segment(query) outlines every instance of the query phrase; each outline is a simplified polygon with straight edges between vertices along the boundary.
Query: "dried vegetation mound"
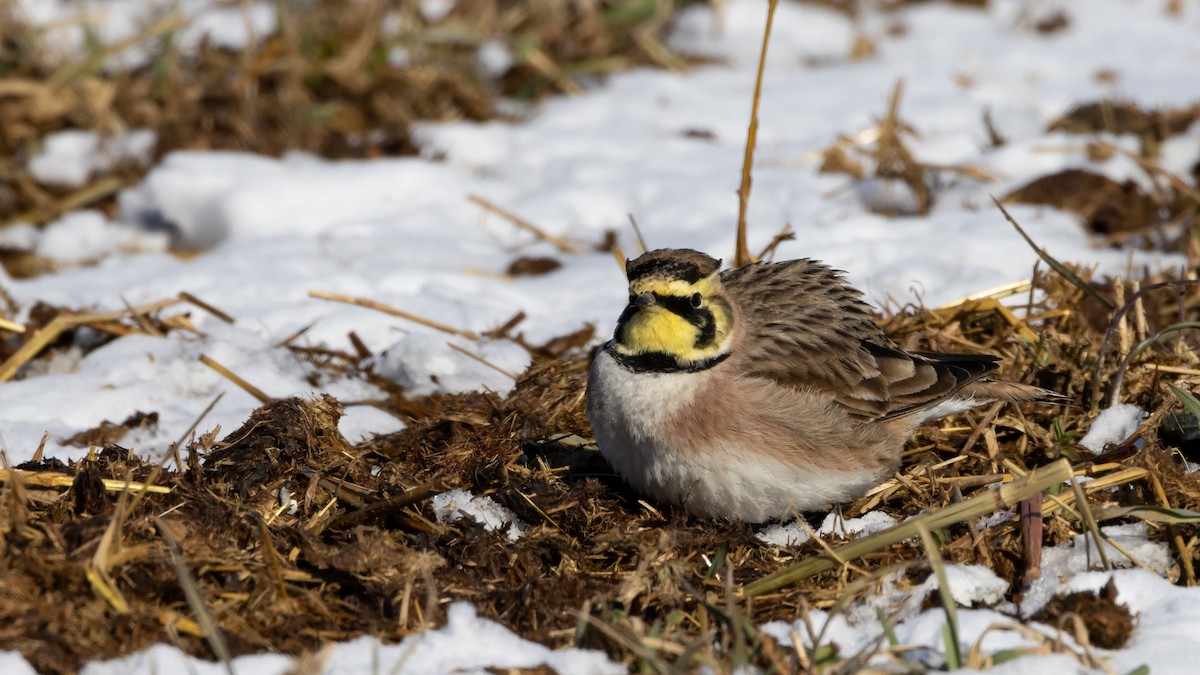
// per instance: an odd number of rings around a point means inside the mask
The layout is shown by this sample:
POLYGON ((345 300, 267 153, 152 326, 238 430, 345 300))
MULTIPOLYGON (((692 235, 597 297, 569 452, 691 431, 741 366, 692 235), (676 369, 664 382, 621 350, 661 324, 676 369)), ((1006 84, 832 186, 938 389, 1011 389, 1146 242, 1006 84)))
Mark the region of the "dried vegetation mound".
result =
MULTIPOLYGON (((542 350, 508 397, 483 392, 410 401, 398 390, 385 406, 409 420, 406 430, 351 445, 336 430, 342 404, 331 398, 270 401, 225 438, 199 437, 163 470, 112 442, 80 464, 30 463, 8 473, 0 495, 0 649, 18 649, 42 672, 71 672, 87 660, 124 654, 163 640, 194 654, 214 658, 205 625, 218 626, 230 652, 311 652, 327 641, 371 633, 390 641, 444 621, 446 603, 463 600, 524 636, 556 647, 571 644, 603 649, 626 664, 732 664, 737 658, 788 669, 810 658, 851 666, 867 656, 826 650, 808 656, 783 648, 752 627, 772 619, 794 619, 809 607, 831 608, 875 587, 887 570, 904 570, 900 586, 917 587, 931 572, 911 540, 879 549, 750 600, 742 585, 826 552, 821 541, 787 549, 766 544, 747 525, 699 520, 643 501, 623 486, 591 446, 582 396, 588 355, 575 336, 559 351, 542 350), (466 518, 441 523, 429 497, 455 487, 494 499, 527 525, 519 539, 466 518)), ((1023 318, 987 299, 938 310, 910 307, 881 320, 903 345, 913 349, 990 351, 1005 356, 1003 376, 1067 392, 1077 401, 1071 406, 992 407, 921 429, 910 443, 903 472, 845 510, 848 517, 876 508, 898 519, 939 509, 1064 457, 1097 480, 1084 484, 1090 511, 1141 504, 1200 510, 1200 478, 1186 473, 1181 452, 1194 452, 1200 433, 1182 431, 1168 447, 1157 431, 1168 416, 1186 428, 1189 419, 1164 381, 1188 388, 1198 360, 1187 340, 1141 341, 1200 311, 1196 285, 1145 279, 1141 295, 1129 283, 1088 284, 1087 292, 1055 274, 1035 280, 1023 318), (1075 436, 1107 401, 1111 382, 1119 382, 1116 395, 1153 413, 1133 437, 1096 455, 1074 444, 1075 436), (1103 301, 1125 310, 1116 322, 1103 301)), ((1017 601, 1036 571, 1040 546, 1062 542, 1085 529, 1080 504, 1065 493, 1045 502, 1044 534, 1036 537, 1016 518, 985 528, 976 521, 952 524, 937 531, 937 550, 946 561, 985 564, 1010 583, 1005 599, 1017 601)), ((1100 646, 1119 646, 1136 624, 1109 595, 1059 598, 1040 617, 1051 624, 1070 612, 1085 614, 1082 638, 1100 646)), ((1179 583, 1194 583, 1197 525, 1150 523, 1152 535, 1174 547, 1179 583)), ((349 369, 353 360, 321 354, 322 367, 349 369)), ((94 438, 113 439, 112 429, 148 422, 137 416, 94 438)))
MULTIPOLYGON (((578 91, 577 77, 598 77, 639 65, 679 68, 685 64, 660 42, 677 10, 690 3, 673 0, 578 2, 473 0, 453 3, 436 17, 416 2, 391 3, 375 0, 350 5, 334 0, 307 3, 276 3, 277 27, 239 52, 207 41, 190 54, 178 48, 178 34, 193 18, 170 14, 148 23, 133 39, 99 45, 91 27, 79 26, 89 38, 86 53, 68 58, 46 45, 10 2, 0 8, 0 225, 21 221, 40 225, 70 210, 90 205, 112 211, 116 192, 139 181, 145 166, 124 165, 75 189, 40 184, 28 173, 28 162, 51 133, 67 129, 93 130, 105 139, 129 129, 152 129, 157 136, 156 157, 180 149, 225 149, 276 155, 300 149, 327 158, 356 158, 409 154, 418 150, 410 135, 411 123, 421 120, 491 119, 502 96, 530 101, 549 93, 578 91), (111 58, 140 49, 150 55, 136 68, 108 67, 111 58)), ((26 259, 27 268, 5 260, 14 276, 46 271, 26 259)))

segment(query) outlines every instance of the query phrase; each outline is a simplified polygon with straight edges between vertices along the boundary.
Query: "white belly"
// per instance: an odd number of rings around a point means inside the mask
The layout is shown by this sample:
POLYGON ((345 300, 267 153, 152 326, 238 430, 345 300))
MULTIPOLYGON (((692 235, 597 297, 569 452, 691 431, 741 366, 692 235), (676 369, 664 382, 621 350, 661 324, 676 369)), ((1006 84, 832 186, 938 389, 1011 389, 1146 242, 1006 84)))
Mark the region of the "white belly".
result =
POLYGON ((881 478, 876 472, 828 471, 811 466, 792 466, 752 448, 740 448, 736 438, 708 439, 682 434, 671 419, 718 376, 719 368, 693 373, 636 373, 624 368, 604 349, 599 352, 591 368, 588 386, 588 413, 600 451, 623 478, 640 491, 658 499, 681 505, 699 515, 757 522, 844 501, 862 493, 881 478))

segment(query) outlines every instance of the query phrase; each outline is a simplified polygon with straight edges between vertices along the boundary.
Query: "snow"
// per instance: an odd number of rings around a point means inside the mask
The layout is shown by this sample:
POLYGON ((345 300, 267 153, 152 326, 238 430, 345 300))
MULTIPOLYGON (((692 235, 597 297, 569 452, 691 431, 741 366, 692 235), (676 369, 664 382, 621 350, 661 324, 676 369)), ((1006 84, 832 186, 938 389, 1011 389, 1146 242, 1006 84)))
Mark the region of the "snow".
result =
MULTIPOLYGON (((89 32, 100 45, 110 45, 160 31, 171 35, 174 46, 184 54, 194 53, 202 43, 237 50, 243 49, 275 30, 277 16, 272 2, 242 2, 231 5, 210 0, 15 0, 14 7, 17 14, 39 29, 42 48, 72 60, 84 58, 90 51, 89 32)), ((152 42, 143 40, 108 57, 104 65, 113 69, 137 67, 146 63, 152 53, 141 42, 152 42)))
POLYGON ((33 669, 19 652, 11 651, 0 651, 0 671, 9 675, 35 675, 36 671, 33 669))
POLYGON ((489 530, 507 528, 507 537, 512 542, 523 536, 528 526, 511 511, 488 496, 473 496, 470 492, 460 489, 455 489, 436 495, 430 500, 438 522, 454 522, 467 515, 489 530))
POLYGON ((421 396, 439 392, 457 393, 485 388, 503 395, 508 393, 516 383, 511 374, 519 374, 527 368, 530 362, 529 354, 525 349, 511 342, 488 340, 470 343, 462 339, 422 334, 408 336, 387 349, 375 360, 377 373, 402 385, 411 395, 421 396), (462 353, 448 346, 452 344, 467 350, 487 361, 490 365, 474 360, 464 359, 462 353))
POLYGON ((1092 423, 1086 434, 1080 439, 1079 444, 1094 452, 1100 453, 1106 445, 1122 442, 1135 432, 1146 415, 1144 411, 1136 406, 1129 404, 1117 404, 1102 411, 1092 423))
MULTIPOLYGON (((1024 616, 1035 614, 1055 595, 1064 591, 1069 592, 1084 589, 1073 586, 1079 574, 1100 568, 1101 563, 1096 542, 1090 537, 1078 536, 1068 542, 1044 549, 1042 561, 1041 576, 1032 583, 1021 604, 1021 611, 1024 616)), ((1133 561, 1111 543, 1104 542, 1104 551, 1111 565, 1117 568, 1141 566, 1156 574, 1164 575, 1172 565, 1172 555, 1165 543, 1146 540, 1146 523, 1104 527, 1100 530, 1138 562, 1133 561)))
MULTIPOLYGON (((852 536, 865 536, 888 529, 898 523, 894 517, 879 511, 871 511, 858 518, 844 519, 836 512, 827 515, 820 526, 815 531, 818 536, 834 535, 845 540, 852 536)), ((770 525, 758 533, 758 538, 769 545, 778 546, 798 546, 807 542, 810 538, 808 531, 797 521, 770 525)))
MULTIPOLYGON (((354 675, 364 673, 391 673, 395 675, 423 675, 435 673, 486 674, 486 669, 520 669, 544 666, 564 675, 615 675, 627 671, 599 652, 579 649, 553 650, 521 638, 497 623, 477 616, 473 607, 460 601, 448 607, 446 624, 441 629, 413 634, 396 644, 386 645, 371 637, 363 637, 338 644, 314 657, 319 670, 303 668, 296 672, 318 672, 324 675, 354 675)), ((132 675, 193 672, 199 675, 222 675, 227 672, 222 664, 196 659, 171 646, 159 645, 126 658, 88 664, 80 675, 132 675)), ((273 675, 293 672, 293 660, 277 653, 237 657, 232 663, 234 672, 273 675)), ((29 667, 18 656, 13 667, 29 667)), ((22 671, 5 669, 4 673, 18 673, 22 671)), ((4 655, 0 653, 0 666, 4 665, 4 655)))
POLYGON ((149 162, 157 140, 157 135, 153 130, 142 129, 120 134, 106 140, 94 131, 66 130, 50 134, 44 139, 42 152, 31 157, 28 166, 29 171, 39 183, 72 187, 79 187, 86 183, 94 174, 108 170, 117 165, 124 164, 145 165, 149 162))
MULTIPOLYGON (((635 69, 579 94, 525 109, 519 122, 418 124, 421 157, 331 162, 297 152, 277 159, 230 152, 177 152, 165 158, 136 186, 121 193, 115 219, 88 210, 67 214, 41 231, 22 225, 0 229, 0 241, 56 260, 56 273, 0 283, 26 309, 39 301, 71 308, 111 310, 190 292, 235 318, 231 326, 197 307, 186 307, 199 333, 174 331, 166 338, 130 335, 87 353, 94 336, 80 331, 75 345, 0 387, 0 442, 11 464, 28 460, 47 430, 46 456, 77 460, 88 451, 63 442, 77 432, 140 410, 159 413, 159 424, 122 441, 156 459, 219 393, 225 394, 198 430, 238 428, 259 402, 197 360, 204 354, 273 396, 331 394, 346 402, 385 397, 373 384, 321 373, 278 343, 306 328, 296 344, 348 349, 351 329, 375 356, 376 371, 419 394, 487 388, 506 393, 529 356, 505 341, 469 340, 378 312, 310 297, 309 290, 363 297, 466 331, 484 333, 524 311, 520 330, 534 344, 594 323, 605 338, 626 299, 622 276, 610 255, 591 248, 614 230, 627 254, 634 250, 627 215, 635 215, 651 246, 690 246, 727 258, 731 253, 744 139, 766 2, 730 0, 719 15, 703 5, 687 9, 669 43, 718 62, 683 73, 635 69), (475 194, 579 245, 587 254, 566 255, 467 199, 475 194), (563 266, 545 277, 505 277, 507 266, 518 255, 555 257, 563 266)), ((982 9, 932 2, 889 13, 865 9, 855 21, 812 4, 781 3, 766 70, 749 216, 751 249, 758 250, 789 222, 798 237, 779 246, 778 258, 815 257, 842 269, 876 303, 920 297, 931 306, 1028 276, 1037 257, 990 204, 997 197, 1046 173, 1079 166, 1147 185, 1146 175, 1123 156, 1092 163, 1083 137, 1043 133, 1047 123, 1076 104, 1116 95, 1147 108, 1195 103, 1195 63, 1200 62, 1200 7, 1188 2, 1172 17, 1159 4, 1112 0, 1054 3, 1070 16, 1065 30, 1046 36, 1031 29, 1031 3, 995 0, 982 9), (816 173, 822 152, 840 137, 862 140, 882 114, 896 81, 905 83, 899 115, 916 131, 908 140, 918 160, 945 165, 968 165, 996 178, 992 183, 943 173, 931 214, 890 219, 871 211, 881 204, 905 207, 907 187, 816 173), (991 149, 980 117, 987 109, 1007 144, 991 149), (859 34, 874 42, 876 56, 855 61, 848 54, 859 34)), ((1147 663, 1154 672, 1189 672, 1200 654, 1200 592, 1165 582, 1172 554, 1135 525, 1104 530, 1148 568, 1098 572, 1082 537, 1046 550, 1042 575, 1020 609, 1003 602, 1003 582, 985 568, 947 565, 952 595, 960 604, 961 639, 971 645, 995 622, 1011 626, 1057 593, 1098 588, 1114 577, 1120 600, 1140 616, 1128 647, 1105 655, 1119 673, 1147 663)), ((617 672, 623 669, 592 652, 546 650, 455 604, 446 626, 387 647, 368 637, 333 646, 324 672, 449 672, 546 664, 564 672, 617 672)), ((176 7, 189 20, 173 38, 185 54, 205 39, 237 49, 272 31, 276 3, 196 0, 18 0, 17 8, 44 28, 45 46, 79 57, 87 53, 78 16, 83 11, 106 44, 134 35, 176 7)), ((919 611, 937 579, 904 589, 897 575, 882 582, 880 593, 835 615, 814 609, 807 619, 847 653, 871 647, 883 633, 875 610, 895 617, 899 640, 922 646, 931 665, 941 659, 941 610, 919 611)), ((77 187, 121 162, 145 161, 155 140, 144 131, 102 138, 89 131, 65 130, 47 138, 29 166, 40 183, 77 187)), ((1181 256, 1093 247, 1075 218, 1050 208, 1010 207, 1032 238, 1058 259, 1090 263, 1109 273, 1180 266, 1181 256)), ((492 499, 459 491, 435 497, 439 519, 470 517, 519 538, 525 526, 492 499)), ((89 664, 84 673, 218 671, 162 645, 118 662, 89 664)), ((1094 450, 1129 436, 1143 413, 1130 405, 1103 411, 1081 442, 1094 450)), ((340 430, 352 441, 401 428, 400 421, 370 406, 349 406, 340 430)), ((1184 176, 1200 154, 1200 124, 1162 144, 1161 166, 1184 176)), ((883 513, 821 525, 820 536, 866 535, 895 524, 883 513)), ((511 64, 512 47, 495 41, 479 48, 476 65, 486 76, 511 64)), ((1037 655, 996 669, 1077 670, 1079 663, 1064 655, 1037 655)), ((291 662, 280 655, 238 658, 238 673, 281 673, 291 662)), ((759 537, 773 546, 796 546, 808 536, 794 526, 766 528, 759 537)), ((991 631, 982 639, 985 652, 1034 643, 1014 631, 991 631)), ((144 62, 147 52, 136 46, 109 58, 110 69, 144 62)), ((444 16, 453 2, 428 0, 418 7, 426 17, 444 16)), ((0 652, 0 672, 29 670, 20 656, 0 652)), ((763 627, 788 644, 797 622, 763 627)), ((1127 569, 1131 562, 1109 546, 1110 561, 1127 569)), ((1133 148, 1136 138, 1104 137, 1116 145, 1133 148)))
POLYGON ((47 225, 43 230, 34 248, 37 254, 65 264, 76 264, 101 259, 119 253, 157 252, 165 250, 168 242, 164 234, 123 227, 112 227, 101 212, 90 210, 81 210, 68 213, 47 225))

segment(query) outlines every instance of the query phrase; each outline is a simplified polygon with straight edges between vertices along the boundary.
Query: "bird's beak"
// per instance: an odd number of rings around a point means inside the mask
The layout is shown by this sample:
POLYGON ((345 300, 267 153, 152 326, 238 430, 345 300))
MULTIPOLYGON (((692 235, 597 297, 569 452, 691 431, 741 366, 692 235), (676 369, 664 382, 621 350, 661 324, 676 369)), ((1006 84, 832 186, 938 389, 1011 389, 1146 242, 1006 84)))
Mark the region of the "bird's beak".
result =
POLYGON ((653 293, 648 292, 637 295, 633 303, 642 308, 656 304, 656 300, 653 293))

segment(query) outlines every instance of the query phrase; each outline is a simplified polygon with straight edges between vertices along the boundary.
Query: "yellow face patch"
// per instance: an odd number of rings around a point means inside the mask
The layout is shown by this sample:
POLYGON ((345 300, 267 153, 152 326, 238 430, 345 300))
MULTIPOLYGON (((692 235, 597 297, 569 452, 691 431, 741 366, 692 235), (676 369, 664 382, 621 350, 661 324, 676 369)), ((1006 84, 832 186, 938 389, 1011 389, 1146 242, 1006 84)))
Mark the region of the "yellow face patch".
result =
POLYGON ((690 284, 680 279, 642 278, 631 284, 630 291, 633 301, 622 316, 616 335, 616 350, 626 356, 656 354, 669 359, 679 366, 688 366, 727 354, 733 312, 722 296, 719 282, 714 275, 690 284), (646 304, 639 304, 636 299, 649 293, 654 300, 646 304))
POLYGON ((618 340, 620 346, 627 348, 630 353, 659 352, 674 355, 680 355, 693 349, 697 334, 697 328, 684 318, 662 307, 652 305, 638 310, 624 325, 618 340))

